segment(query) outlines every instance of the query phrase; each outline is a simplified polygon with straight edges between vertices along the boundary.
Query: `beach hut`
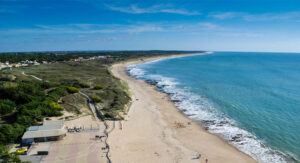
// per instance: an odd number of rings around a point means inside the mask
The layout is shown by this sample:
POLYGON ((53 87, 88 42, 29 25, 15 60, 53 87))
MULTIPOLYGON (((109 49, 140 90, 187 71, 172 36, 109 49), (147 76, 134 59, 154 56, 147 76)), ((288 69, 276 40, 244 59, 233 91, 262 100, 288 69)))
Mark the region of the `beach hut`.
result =
POLYGON ((27 130, 22 137, 22 145, 26 145, 30 144, 34 142, 40 142, 55 141, 63 139, 66 135, 67 131, 64 127, 64 121, 62 120, 53 121, 49 120, 46 120, 43 124, 42 126, 30 126, 27 130))

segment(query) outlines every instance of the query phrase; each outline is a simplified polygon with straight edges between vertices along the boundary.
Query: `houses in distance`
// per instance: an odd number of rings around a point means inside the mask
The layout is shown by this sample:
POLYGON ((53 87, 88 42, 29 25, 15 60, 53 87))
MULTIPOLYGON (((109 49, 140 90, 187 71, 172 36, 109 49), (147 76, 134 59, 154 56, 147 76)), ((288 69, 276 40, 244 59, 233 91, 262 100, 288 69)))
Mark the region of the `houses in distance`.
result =
POLYGON ((77 62, 90 60, 105 59, 108 57, 106 56, 94 56, 92 57, 86 58, 80 57, 73 59, 72 59, 69 61, 77 62))
MULTIPOLYGON (((47 61, 43 61, 40 63, 35 60, 34 61, 26 60, 24 61, 22 61, 18 63, 9 63, 9 61, 4 62, 6 63, 1 63, 0 61, 0 70, 5 68, 9 68, 29 66, 44 64, 48 64, 48 62, 47 61)), ((82 57, 74 58, 76 59, 72 59, 69 61, 77 62, 90 60, 105 59, 108 57, 106 56, 95 56, 87 58, 82 57)))
POLYGON ((26 60, 27 61, 22 61, 19 63, 9 63, 9 61, 4 62, 6 63, 1 63, 0 61, 0 70, 4 68, 20 67, 36 65, 40 65, 40 63, 39 63, 35 60, 36 61, 32 61, 26 60))

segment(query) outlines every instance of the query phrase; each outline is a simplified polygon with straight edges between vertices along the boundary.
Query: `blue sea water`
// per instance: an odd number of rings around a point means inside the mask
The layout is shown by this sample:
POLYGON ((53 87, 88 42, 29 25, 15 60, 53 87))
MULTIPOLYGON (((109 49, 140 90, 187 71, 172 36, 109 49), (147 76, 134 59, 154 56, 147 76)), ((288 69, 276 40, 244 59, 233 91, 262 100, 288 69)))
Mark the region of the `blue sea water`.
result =
POLYGON ((210 132, 219 136, 240 150, 254 158, 259 162, 299 162, 300 156, 300 54, 284 53, 267 53, 216 52, 206 55, 198 55, 167 59, 129 66, 127 70, 130 75, 156 85, 158 89, 169 94, 171 98, 179 109, 190 118, 196 120, 206 129, 210 132))

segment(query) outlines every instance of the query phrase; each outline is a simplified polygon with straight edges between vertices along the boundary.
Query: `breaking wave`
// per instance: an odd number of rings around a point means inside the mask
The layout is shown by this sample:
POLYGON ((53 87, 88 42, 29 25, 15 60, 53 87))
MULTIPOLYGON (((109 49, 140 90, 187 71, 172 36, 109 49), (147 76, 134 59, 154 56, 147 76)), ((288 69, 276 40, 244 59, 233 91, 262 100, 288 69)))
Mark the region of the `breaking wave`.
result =
MULTIPOLYGON (((204 97, 193 93, 192 94, 188 87, 182 88, 177 87, 178 84, 175 79, 166 77, 159 75, 148 74, 145 70, 139 68, 139 64, 131 65, 126 68, 128 74, 134 78, 143 80, 149 84, 156 86, 158 90, 167 93, 172 101, 173 101, 180 111, 190 118, 200 123, 203 128, 209 132, 216 135, 220 137, 241 151, 247 154, 259 162, 264 163, 273 163, 296 162, 291 155, 283 153, 266 145, 263 141, 259 140, 256 136, 246 130, 239 127, 237 122, 229 118, 225 115, 216 109, 215 110, 214 104, 204 97)), ((150 64, 148 62, 143 64, 150 64)))

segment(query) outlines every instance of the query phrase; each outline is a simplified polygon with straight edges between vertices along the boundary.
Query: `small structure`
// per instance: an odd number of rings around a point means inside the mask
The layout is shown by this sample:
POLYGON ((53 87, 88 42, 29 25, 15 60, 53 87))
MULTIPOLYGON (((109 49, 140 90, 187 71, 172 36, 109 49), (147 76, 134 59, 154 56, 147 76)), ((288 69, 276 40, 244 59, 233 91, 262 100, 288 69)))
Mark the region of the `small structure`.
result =
POLYGON ((16 68, 21 66, 21 64, 17 63, 13 64, 11 64, 12 67, 16 67, 16 68))
POLYGON ((34 62, 33 60, 33 65, 40 65, 40 63, 35 60, 34 62))
POLYGON ((39 148, 37 152, 37 155, 48 155, 51 144, 49 143, 40 143, 39 146, 39 148))
POLYGON ((4 63, 1 63, 0 61, 0 70, 5 67, 4 63))
POLYGON ((46 120, 43 124, 42 126, 30 126, 27 130, 22 137, 22 145, 26 145, 30 144, 34 142, 40 142, 55 141, 63 139, 66 135, 67 131, 64 126, 64 121, 62 120, 58 120, 54 121, 50 120, 46 120))
POLYGON ((108 57, 104 56, 98 56, 95 58, 100 59, 106 59, 108 57))

